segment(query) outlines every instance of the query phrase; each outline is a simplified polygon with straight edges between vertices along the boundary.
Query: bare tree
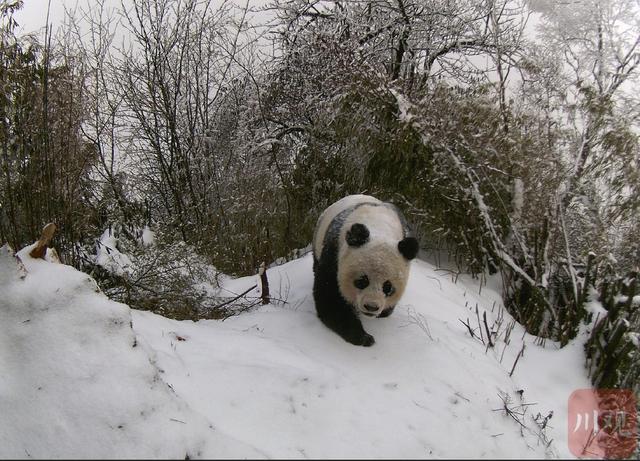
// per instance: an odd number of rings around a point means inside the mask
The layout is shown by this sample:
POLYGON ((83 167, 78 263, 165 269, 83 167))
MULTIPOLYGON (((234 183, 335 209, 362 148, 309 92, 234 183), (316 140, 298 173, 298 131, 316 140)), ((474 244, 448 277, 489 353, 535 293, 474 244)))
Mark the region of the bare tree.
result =
MULTIPOLYGON (((118 31, 119 21, 115 10, 108 8, 105 0, 99 0, 90 8, 70 11, 68 15, 69 25, 64 30, 68 36, 67 40, 80 57, 79 68, 84 76, 83 102, 88 114, 87 118, 81 128, 83 136, 94 148, 97 153, 98 162, 94 170, 97 208, 106 208, 101 213, 104 220, 109 213, 112 219, 133 223, 134 218, 125 189, 125 170, 133 165, 127 163, 126 150, 120 148, 121 139, 125 131, 122 118, 123 97, 116 89, 114 65, 114 40, 118 31), (109 211, 109 203, 113 203, 117 210, 109 211)), ((106 226, 107 222, 101 222, 100 226, 106 226)))
POLYGON ((118 91, 126 108, 125 115, 130 125, 129 149, 135 152, 156 206, 163 210, 162 216, 177 227, 186 242, 192 239, 192 233, 210 217, 207 186, 195 180, 199 170, 194 163, 206 145, 204 141, 215 129, 215 113, 225 90, 224 86, 233 76, 230 71, 235 51, 225 52, 226 47, 235 47, 228 34, 242 30, 242 23, 237 26, 231 23, 229 12, 230 6, 225 2, 218 9, 214 9, 211 1, 193 0, 149 0, 136 3, 130 11, 122 9, 124 26, 132 38, 128 46, 120 50, 121 58, 117 65, 118 91))
POLYGON ((523 21, 523 6, 513 1, 497 1, 493 0, 445 2, 435 1, 391 0, 380 1, 366 0, 347 2, 298 0, 291 2, 276 1, 271 6, 279 12, 284 40, 284 47, 301 46, 307 32, 321 27, 355 52, 359 58, 378 65, 392 80, 403 79, 406 93, 421 92, 431 79, 450 78, 467 81, 486 78, 486 69, 478 69, 478 56, 501 56, 496 62, 505 79, 503 65, 518 48, 522 37, 523 21))

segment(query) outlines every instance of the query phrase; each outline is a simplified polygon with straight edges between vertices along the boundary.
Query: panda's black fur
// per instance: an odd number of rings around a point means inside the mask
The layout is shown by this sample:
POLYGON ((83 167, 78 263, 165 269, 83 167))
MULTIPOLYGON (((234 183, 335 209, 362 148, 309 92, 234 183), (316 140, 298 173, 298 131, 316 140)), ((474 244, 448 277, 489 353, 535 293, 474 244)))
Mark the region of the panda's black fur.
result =
MULTIPOLYGON (((368 201, 361 202, 341 210, 330 222, 324 236, 317 236, 322 217, 319 218, 314 239, 314 259, 313 263, 314 279, 313 294, 318 316, 324 324, 350 343, 356 345, 371 346, 375 341, 373 337, 365 331, 361 322, 358 309, 346 299, 341 292, 338 279, 339 259, 341 244, 367 251, 367 246, 370 242, 368 223, 354 223, 346 232, 342 232, 345 222, 355 210, 364 205, 386 207, 393 210, 398 221, 402 228, 402 237, 397 243, 395 250, 404 257, 404 261, 408 262, 415 257, 418 251, 418 241, 410 235, 409 229, 404 218, 398 209, 391 204, 369 197, 376 202, 368 201), (320 255, 316 254, 316 238, 322 238, 323 245, 320 255), (341 235, 344 235, 344 242, 341 241, 341 235)), ((382 318, 389 316, 393 311, 396 305, 392 305, 379 312, 377 317, 382 318)), ((365 198, 369 196, 351 196, 365 198)), ((363 268, 365 274, 368 268, 363 268)), ((365 315, 373 315, 366 312, 365 315)))

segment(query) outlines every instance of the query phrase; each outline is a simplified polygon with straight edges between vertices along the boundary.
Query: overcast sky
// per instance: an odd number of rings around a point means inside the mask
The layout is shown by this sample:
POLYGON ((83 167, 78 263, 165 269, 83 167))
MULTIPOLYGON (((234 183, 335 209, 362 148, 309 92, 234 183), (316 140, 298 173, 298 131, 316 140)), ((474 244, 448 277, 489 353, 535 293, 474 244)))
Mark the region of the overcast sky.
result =
MULTIPOLYGON (((20 33, 24 34, 32 32, 43 31, 46 23, 47 11, 49 0, 24 0, 24 5, 22 9, 18 11, 15 17, 20 26, 20 33)), ((73 7, 77 2, 77 0, 51 0, 50 15, 50 21, 54 26, 62 22, 64 15, 64 8, 65 4, 73 7)))
MULTIPOLYGON (((24 0, 24 6, 19 10, 15 16, 17 21, 20 26, 18 33, 23 34, 34 32, 40 32, 44 35, 44 29, 46 22, 49 0, 24 0)), ((65 7, 71 10, 77 7, 84 7, 95 4, 95 0, 50 0, 50 21, 54 26, 54 34, 57 26, 61 25, 64 18, 65 7)), ((108 8, 120 6, 122 0, 105 0, 105 4, 108 8)), ((268 2, 268 0, 249 0, 250 6, 262 6, 268 2)), ((246 0, 236 0, 236 4, 244 5, 246 0)), ((126 2, 131 0, 124 0, 126 2)))

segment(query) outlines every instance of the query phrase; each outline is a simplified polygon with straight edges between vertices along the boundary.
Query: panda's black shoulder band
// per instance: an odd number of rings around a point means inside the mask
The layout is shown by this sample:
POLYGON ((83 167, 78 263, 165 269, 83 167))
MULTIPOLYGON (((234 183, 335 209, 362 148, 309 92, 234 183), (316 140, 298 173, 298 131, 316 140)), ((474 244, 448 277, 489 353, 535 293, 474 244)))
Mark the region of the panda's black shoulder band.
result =
POLYGON ((354 223, 351 227, 346 234, 346 240, 349 246, 355 247, 359 247, 365 244, 369 241, 369 236, 370 234, 368 228, 364 225, 360 223, 354 223))

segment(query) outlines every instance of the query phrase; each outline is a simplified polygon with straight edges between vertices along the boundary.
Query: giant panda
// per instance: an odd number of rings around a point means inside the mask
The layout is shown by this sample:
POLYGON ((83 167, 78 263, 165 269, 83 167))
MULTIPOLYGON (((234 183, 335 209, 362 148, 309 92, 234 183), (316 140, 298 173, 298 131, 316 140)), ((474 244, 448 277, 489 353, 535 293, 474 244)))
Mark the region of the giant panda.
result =
POLYGON ((399 210, 390 203, 381 201, 371 196, 358 194, 346 196, 329 206, 318 218, 312 242, 314 280, 313 295, 318 316, 323 323, 347 341, 355 345, 370 346, 375 342, 373 337, 364 330, 359 315, 382 318, 390 315, 404 292, 409 274, 411 260, 415 258, 419 248, 418 241, 411 235, 405 219, 399 210))

